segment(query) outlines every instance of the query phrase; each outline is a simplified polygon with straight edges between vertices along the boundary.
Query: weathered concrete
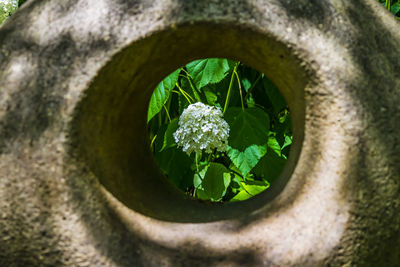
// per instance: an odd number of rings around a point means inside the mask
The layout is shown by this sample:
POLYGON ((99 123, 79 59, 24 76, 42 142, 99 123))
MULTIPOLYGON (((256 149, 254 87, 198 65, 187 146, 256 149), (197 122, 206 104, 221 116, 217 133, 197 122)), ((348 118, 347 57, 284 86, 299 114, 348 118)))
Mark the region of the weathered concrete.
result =
POLYGON ((62 1, 36 0, 27 3, 0 30, 0 266, 252 266, 308 266, 312 265, 395 266, 400 264, 400 24, 374 0, 356 1, 332 0, 229 0, 96 0, 62 1), (286 169, 273 189, 245 202, 212 205, 188 199, 166 182, 156 166, 148 149, 145 121, 147 105, 152 89, 168 73, 191 60, 205 57, 222 57, 235 58, 267 74, 282 90, 293 113, 295 142, 286 169))

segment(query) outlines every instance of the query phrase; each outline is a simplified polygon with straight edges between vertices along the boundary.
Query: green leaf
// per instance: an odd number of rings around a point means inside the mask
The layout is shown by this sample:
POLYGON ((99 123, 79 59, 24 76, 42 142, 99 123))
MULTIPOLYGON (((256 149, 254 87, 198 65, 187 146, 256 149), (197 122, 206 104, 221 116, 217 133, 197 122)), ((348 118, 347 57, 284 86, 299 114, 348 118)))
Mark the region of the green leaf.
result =
POLYGON ((251 87, 252 83, 250 82, 248 78, 245 77, 241 79, 241 84, 242 82, 243 87, 245 90, 245 92, 249 92, 248 91, 251 87))
POLYGON ((281 156, 281 148, 276 138, 272 136, 269 136, 268 143, 269 144, 267 144, 270 149, 280 156, 281 156))
POLYGON ((193 183, 195 188, 198 189, 204 189, 202 183, 204 179, 206 173, 209 167, 209 164, 206 165, 201 167, 199 172, 197 173, 195 173, 193 183))
MULTIPOLYGON (((239 76, 240 74, 242 84, 245 91, 246 92, 248 92, 251 87, 255 85, 254 84, 257 80, 258 77, 262 74, 250 67, 244 65, 240 65, 239 70, 239 76)), ((261 80, 260 83, 261 85, 261 80)))
POLYGON ((197 196, 201 199, 215 201, 220 201, 225 194, 228 187, 230 183, 231 179, 229 171, 224 165, 217 163, 210 163, 208 167, 203 169, 199 174, 195 174, 194 183, 196 188, 196 192, 197 196), (204 169, 206 170, 204 175, 204 169))
POLYGON ((400 2, 398 2, 394 4, 391 6, 391 11, 395 16, 400 10, 400 2))
POLYGON ((180 149, 176 147, 172 147, 164 150, 160 152, 156 152, 155 157, 162 171, 167 175, 169 180, 182 190, 185 191, 187 187, 193 183, 193 173, 190 167, 192 161, 189 156, 180 149))
MULTIPOLYGON (((229 75, 224 78, 224 79, 217 83, 209 84, 203 87, 201 90, 204 94, 207 102, 209 105, 216 106, 221 108, 224 106, 227 93, 227 89, 229 88, 230 79, 229 75)), ((237 87, 237 83, 234 83, 233 86, 232 90, 237 90, 236 93, 239 94, 238 91, 237 87)), ((231 104, 233 100, 234 94, 232 94, 231 97, 231 104)))
POLYGON ((236 173, 233 173, 233 179, 232 177, 230 186, 233 188, 243 188, 242 184, 241 183, 243 180, 243 178, 236 173))
POLYGON ((179 120, 180 119, 176 118, 169 123, 167 128, 164 134, 163 141, 163 145, 160 151, 164 150, 164 149, 172 147, 176 145, 176 144, 175 140, 173 136, 174 132, 178 129, 179 125, 178 124, 179 120))
POLYGON ((286 158, 284 159, 287 159, 287 157, 289 154, 292 142, 293 137, 292 135, 288 136, 290 135, 285 135, 285 139, 284 143, 282 147, 282 156, 286 158))
POLYGON ((241 201, 246 200, 264 191, 269 187, 269 183, 266 181, 247 181, 241 183, 244 189, 235 196, 229 201, 235 202, 233 201, 241 201))
POLYGON ((18 3, 18 7, 19 7, 24 4, 27 0, 19 0, 18 3))
POLYGON ((149 122, 156 114, 160 112, 164 104, 165 104, 168 99, 170 95, 170 91, 174 88, 179 76, 180 70, 180 68, 165 78, 163 81, 161 81, 153 93, 151 97, 148 112, 148 116, 147 121, 149 122))
POLYGON ((281 146, 283 146, 285 140, 285 136, 288 135, 292 136, 291 125, 291 119, 289 115, 288 115, 286 119, 283 123, 277 122, 276 121, 275 128, 276 134, 276 138, 281 146))
POLYGON ((215 106, 217 104, 218 96, 208 88, 204 88, 203 91, 205 95, 207 102, 208 105, 215 106))
POLYGON ((283 143, 282 150, 287 147, 291 145, 292 143, 292 136, 290 136, 286 135, 285 138, 284 145, 283 143))
POLYGON ((246 200, 254 196, 252 195, 251 195, 244 190, 241 191, 230 200, 231 202, 242 201, 246 200))
POLYGON ((269 181, 269 182, 273 182, 281 173, 286 163, 286 160, 282 157, 280 157, 277 153, 273 152, 269 147, 268 150, 265 156, 261 158, 261 159, 258 163, 254 168, 254 170, 253 170, 257 177, 265 179, 269 181))
POLYGON ((199 89, 211 83, 216 83, 222 80, 228 74, 230 67, 227 59, 211 58, 213 59, 208 59, 196 60, 186 65, 186 67, 194 82, 195 86, 199 89))
POLYGON ((265 78, 264 76, 263 81, 264 88, 273 107, 275 113, 278 113, 287 106, 285 100, 279 91, 275 84, 266 77, 265 78))
POLYGON ((258 108, 248 108, 243 110, 237 107, 228 108, 225 114, 225 119, 230 127, 230 135, 228 140, 228 144, 233 148, 238 150, 243 151, 248 147, 252 145, 263 145, 268 141, 269 125, 270 123, 268 114, 262 110, 258 108))
POLYGON ((253 145, 247 148, 242 152, 229 146, 227 150, 228 157, 229 157, 235 166, 239 169, 243 176, 244 177, 246 177, 249 172, 254 168, 262 157, 266 154, 267 150, 266 146, 264 145, 258 146, 260 145, 253 145))
POLYGON ((246 99, 246 103, 249 108, 252 108, 256 106, 256 103, 252 95, 250 94, 246 99))

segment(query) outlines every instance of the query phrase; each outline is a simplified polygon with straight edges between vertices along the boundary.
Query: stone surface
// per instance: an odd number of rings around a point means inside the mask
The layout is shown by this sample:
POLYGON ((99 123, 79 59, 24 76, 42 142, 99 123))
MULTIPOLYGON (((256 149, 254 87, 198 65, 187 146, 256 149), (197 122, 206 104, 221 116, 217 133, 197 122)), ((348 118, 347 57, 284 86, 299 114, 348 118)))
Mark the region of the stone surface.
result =
POLYGON ((400 62, 398 50, 400 46, 400 24, 375 1, 309 0, 292 1, 288 0, 94 0, 62 1, 36 0, 27 3, 0 28, 0 266, 315 266, 398 266, 400 261, 400 62), (293 113, 295 139, 286 169, 272 189, 248 201, 214 205, 189 199, 172 187, 161 174, 149 152, 146 128, 146 109, 152 90, 163 77, 178 67, 194 59, 206 57, 226 57, 236 59, 265 73, 279 86, 293 113))

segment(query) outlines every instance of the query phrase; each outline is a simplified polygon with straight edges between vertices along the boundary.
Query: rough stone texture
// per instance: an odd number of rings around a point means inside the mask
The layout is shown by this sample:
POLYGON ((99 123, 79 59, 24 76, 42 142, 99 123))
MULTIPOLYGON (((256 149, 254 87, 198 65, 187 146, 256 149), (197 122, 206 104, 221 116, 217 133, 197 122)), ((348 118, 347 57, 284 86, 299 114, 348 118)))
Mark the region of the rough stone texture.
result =
POLYGON ((337 0, 84 0, 36 0, 27 3, 0 28, 0 266, 325 266, 398 266, 400 262, 400 114, 400 24, 374 0, 357 1, 337 0), (165 181, 149 152, 146 130, 146 108, 153 88, 165 75, 191 60, 206 57, 225 57, 237 59, 265 73, 279 86, 293 113, 295 140, 286 169, 271 190, 245 202, 213 205, 188 199, 165 181))

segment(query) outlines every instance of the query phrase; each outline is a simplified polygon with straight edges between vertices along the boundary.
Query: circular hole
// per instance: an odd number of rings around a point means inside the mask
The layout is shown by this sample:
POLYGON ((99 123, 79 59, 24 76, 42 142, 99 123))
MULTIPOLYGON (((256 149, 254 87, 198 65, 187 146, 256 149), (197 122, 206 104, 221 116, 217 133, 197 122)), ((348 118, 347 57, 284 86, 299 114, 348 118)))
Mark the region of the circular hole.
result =
POLYGON ((291 50, 268 35, 250 29, 244 30, 233 25, 219 25, 195 24, 182 26, 175 31, 166 30, 155 33, 134 42, 116 54, 98 71, 75 108, 75 116, 70 125, 71 152, 80 170, 89 173, 98 179, 107 198, 115 205, 123 204, 131 210, 157 219, 175 222, 206 222, 231 219, 245 218, 260 211, 271 212, 277 208, 274 201, 283 191, 295 168, 301 152, 304 133, 305 106, 304 91, 310 80, 291 50), (246 201, 209 203, 209 201, 199 201, 183 193, 165 178, 150 149, 147 119, 149 102, 155 87, 169 73, 195 59, 216 57, 237 59, 245 64, 263 72, 279 87, 291 111, 293 138, 290 155, 280 177, 275 180, 266 191, 246 201))
POLYGON ((244 201, 268 189, 280 175, 286 163, 293 138, 289 109, 283 97, 274 83, 262 73, 237 61, 220 58, 207 58, 193 61, 177 69, 162 80, 155 89, 150 99, 147 117, 150 142, 150 148, 160 168, 168 180, 187 195, 202 200, 214 202, 227 202, 244 201))

